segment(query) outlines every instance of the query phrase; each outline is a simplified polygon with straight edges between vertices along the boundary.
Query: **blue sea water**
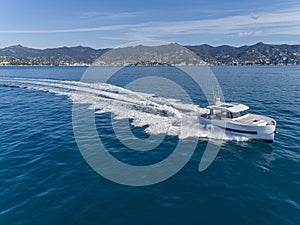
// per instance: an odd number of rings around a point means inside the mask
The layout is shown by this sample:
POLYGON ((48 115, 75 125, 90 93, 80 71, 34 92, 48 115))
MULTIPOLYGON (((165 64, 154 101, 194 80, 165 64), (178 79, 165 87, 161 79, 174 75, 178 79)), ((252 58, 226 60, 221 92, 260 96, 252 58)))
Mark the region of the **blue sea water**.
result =
MULTIPOLYGON (((163 182, 145 187, 134 187, 117 184, 104 178, 95 172, 84 160, 75 141, 72 124, 72 101, 65 95, 56 95, 50 92, 41 91, 9 85, 0 85, 0 224, 149 224, 300 224, 300 145, 299 141, 300 131, 300 66, 269 66, 239 67, 221 66, 211 68, 219 82, 226 100, 244 103, 251 107, 251 112, 270 116, 277 121, 277 133, 274 143, 268 144, 256 141, 227 141, 223 143, 216 158, 207 170, 199 173, 198 165, 208 140, 200 138, 193 157, 177 174, 163 182)), ((45 79, 71 81, 79 81, 86 68, 82 67, 0 67, 0 78, 8 78, 45 79)), ((167 137, 163 154, 150 154, 158 160, 167 156, 178 140, 176 137, 167 137)), ((105 125, 107 114, 101 114, 95 117, 98 125, 105 129, 105 125)), ((143 138, 147 135, 142 128, 132 128, 136 136, 143 138)), ((116 151, 116 156, 130 161, 133 157, 116 151)), ((112 135, 110 145, 117 150, 121 148, 112 135)), ((144 156, 132 159, 138 163, 147 162, 148 158, 144 156)), ((105 136, 110 137, 109 128, 105 136)))

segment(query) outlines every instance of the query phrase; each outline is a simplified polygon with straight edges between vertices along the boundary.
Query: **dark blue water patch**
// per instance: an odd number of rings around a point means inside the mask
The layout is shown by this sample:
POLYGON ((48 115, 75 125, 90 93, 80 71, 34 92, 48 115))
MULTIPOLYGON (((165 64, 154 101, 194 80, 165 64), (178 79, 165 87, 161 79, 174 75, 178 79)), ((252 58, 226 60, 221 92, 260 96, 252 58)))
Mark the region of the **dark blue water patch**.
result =
MULTIPOLYGON (((207 141, 200 140, 192 158, 176 175, 161 183, 144 187, 128 187, 108 181, 90 168, 81 155, 73 135, 71 111, 72 103, 67 97, 36 91, 0 86, 0 224, 8 225, 13 224, 178 224, 268 224, 276 225, 289 224, 299 224, 300 202, 299 189, 300 185, 299 126, 299 113, 300 67, 286 67, 212 67, 228 100, 249 104, 252 111, 271 116, 277 120, 279 132, 276 136, 273 144, 268 145, 258 142, 224 142, 214 162, 203 173, 198 171, 199 162, 203 154, 207 141)), ((9 75, 6 69, 0 68, 0 75, 24 77, 29 70, 32 77, 38 77, 43 68, 13 69, 9 75)), ((73 67, 69 72, 65 71, 65 78, 73 79, 73 67)), ((136 130, 136 137, 142 137, 144 130, 136 130)), ((60 70, 48 73, 50 79, 56 72, 59 76, 60 70)), ((112 143, 115 139, 104 129, 112 143)), ((47 71, 40 77, 47 78, 47 71)))
POLYGON ((197 83, 187 74, 181 70, 177 67, 171 66, 152 66, 154 67, 140 66, 135 67, 133 66, 127 66, 129 67, 124 67, 111 76, 106 82, 117 86, 124 87, 128 84, 136 80, 147 77, 157 77, 164 78, 175 83, 187 92, 193 103, 197 105, 207 105, 208 102, 203 92, 197 83))
POLYGON ((133 119, 129 119, 130 131, 131 129, 132 134, 136 137, 140 139, 146 139, 150 137, 150 136, 151 135, 144 131, 149 127, 149 125, 145 125, 140 127, 135 127, 132 125, 133 121, 133 119))
MULTIPOLYGON (((101 114, 96 114, 95 120, 98 134, 100 139, 106 150, 110 152, 113 156, 122 162, 137 166, 144 166, 154 164, 159 162, 168 157, 175 149, 179 141, 178 137, 172 136, 165 136, 161 143, 155 148, 148 151, 137 151, 126 146, 119 140, 115 133, 112 123, 112 117, 111 113, 103 113, 101 114)), ((136 132, 141 129, 131 126, 131 130, 135 130, 137 138, 144 137, 145 131, 140 132, 140 135, 136 132)))

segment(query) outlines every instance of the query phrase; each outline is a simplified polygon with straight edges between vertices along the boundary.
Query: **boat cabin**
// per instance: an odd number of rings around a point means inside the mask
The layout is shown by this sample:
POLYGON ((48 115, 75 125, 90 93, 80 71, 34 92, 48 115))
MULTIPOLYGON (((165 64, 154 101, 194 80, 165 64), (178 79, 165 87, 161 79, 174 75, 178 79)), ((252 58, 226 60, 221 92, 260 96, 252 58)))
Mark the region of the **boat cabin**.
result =
POLYGON ((210 111, 208 115, 209 118, 214 119, 224 119, 226 118, 231 119, 240 117, 244 115, 248 114, 247 111, 249 108, 248 106, 241 104, 235 103, 231 103, 217 102, 216 104, 208 106, 208 108, 210 111))

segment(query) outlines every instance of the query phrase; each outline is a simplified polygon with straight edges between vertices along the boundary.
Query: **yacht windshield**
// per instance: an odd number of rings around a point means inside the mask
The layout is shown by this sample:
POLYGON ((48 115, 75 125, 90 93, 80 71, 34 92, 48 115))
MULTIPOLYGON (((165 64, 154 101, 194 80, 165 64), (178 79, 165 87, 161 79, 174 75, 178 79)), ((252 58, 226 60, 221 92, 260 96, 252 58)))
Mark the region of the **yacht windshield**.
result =
POLYGON ((246 109, 245 111, 243 111, 235 113, 231 113, 232 115, 231 119, 232 118, 237 118, 245 115, 249 113, 248 112, 246 109))

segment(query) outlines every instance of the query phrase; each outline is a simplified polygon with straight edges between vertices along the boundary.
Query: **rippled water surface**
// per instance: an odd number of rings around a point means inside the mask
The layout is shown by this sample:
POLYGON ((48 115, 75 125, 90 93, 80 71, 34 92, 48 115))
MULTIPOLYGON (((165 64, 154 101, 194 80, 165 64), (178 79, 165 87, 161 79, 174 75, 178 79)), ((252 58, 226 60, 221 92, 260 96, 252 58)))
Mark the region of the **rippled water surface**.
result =
MULTIPOLYGON (((192 121, 194 115, 202 111, 202 107, 187 105, 172 98, 181 98, 184 93, 174 94, 173 86, 163 88, 170 88, 170 95, 160 99, 150 94, 151 90, 160 89, 159 85, 149 84, 141 88, 149 94, 132 92, 113 86, 106 86, 102 84, 85 84, 78 82, 86 69, 82 67, 0 67, 0 76, 0 224, 240 224, 300 224, 300 146, 299 142, 300 130, 300 67, 286 66, 258 67, 211 67, 218 80, 226 100, 244 103, 250 107, 251 112, 270 116, 278 122, 277 133, 274 143, 270 144, 231 137, 226 137, 216 158, 206 171, 198 172, 198 166, 207 142, 207 138, 213 138, 216 133, 205 133, 190 129, 188 134, 184 136, 178 132, 177 119, 184 115, 192 121), (93 105, 96 110, 95 120, 98 128, 106 138, 106 143, 111 154, 120 160, 136 165, 145 165, 162 160, 170 154, 181 138, 192 138, 198 140, 197 148, 190 161, 175 175, 169 179, 160 183, 143 187, 131 187, 114 183, 97 174, 84 160, 76 144, 72 124, 72 103, 85 100, 85 104, 93 105), (132 117, 132 133, 144 141, 150 135, 159 135, 168 131, 162 147, 150 153, 127 151, 122 144, 117 142, 107 123, 110 119, 110 111, 121 118, 132 117), (98 93, 91 95, 90 92, 96 88, 98 93)), ((197 99, 200 105, 205 104, 205 100, 201 96, 197 99)), ((163 67, 158 73, 164 73, 163 67)))

